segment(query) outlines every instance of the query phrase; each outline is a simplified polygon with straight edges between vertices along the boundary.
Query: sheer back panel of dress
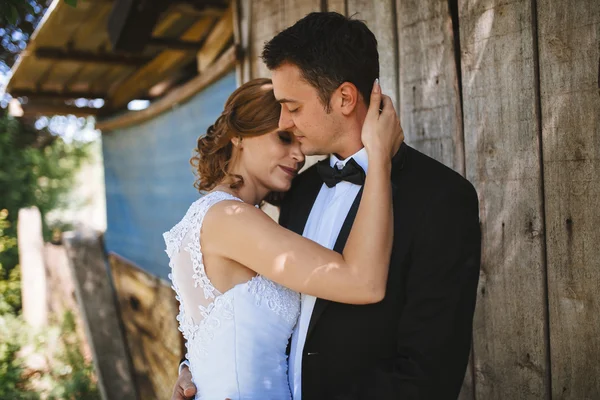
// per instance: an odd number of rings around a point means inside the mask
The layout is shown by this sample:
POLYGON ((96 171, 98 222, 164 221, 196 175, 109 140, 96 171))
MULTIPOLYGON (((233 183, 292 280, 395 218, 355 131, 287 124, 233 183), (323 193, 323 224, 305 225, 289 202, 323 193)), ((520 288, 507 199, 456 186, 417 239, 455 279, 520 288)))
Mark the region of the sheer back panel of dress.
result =
POLYGON ((171 278, 180 303, 180 323, 191 328, 196 327, 209 315, 214 306, 215 299, 222 294, 213 285, 207 275, 201 249, 201 231, 202 223, 208 209, 218 202, 225 200, 241 200, 225 192, 212 192, 194 203, 190 208, 183 219, 172 229, 164 235, 167 246, 167 253, 170 258, 171 278), (183 304, 198 306, 186 309, 183 304))

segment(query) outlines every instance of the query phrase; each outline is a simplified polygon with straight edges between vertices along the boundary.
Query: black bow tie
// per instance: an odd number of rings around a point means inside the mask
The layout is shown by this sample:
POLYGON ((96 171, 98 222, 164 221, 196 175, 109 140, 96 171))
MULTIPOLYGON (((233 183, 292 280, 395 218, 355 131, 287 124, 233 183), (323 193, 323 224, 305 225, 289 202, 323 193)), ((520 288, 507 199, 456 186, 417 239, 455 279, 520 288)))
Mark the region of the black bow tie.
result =
POLYGON ((320 161, 317 165, 317 170, 324 183, 330 188, 334 186, 341 181, 345 181, 359 185, 363 185, 365 180, 365 173, 361 166, 352 158, 345 164, 342 170, 330 166, 328 159, 320 161))

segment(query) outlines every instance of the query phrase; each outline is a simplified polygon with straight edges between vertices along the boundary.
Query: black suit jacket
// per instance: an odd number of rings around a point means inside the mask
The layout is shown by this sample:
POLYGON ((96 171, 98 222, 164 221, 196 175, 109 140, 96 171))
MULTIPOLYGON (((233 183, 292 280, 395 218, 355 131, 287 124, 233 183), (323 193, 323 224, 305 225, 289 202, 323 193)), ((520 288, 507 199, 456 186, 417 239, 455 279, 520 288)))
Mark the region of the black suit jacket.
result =
MULTIPOLYGON (((349 305, 318 299, 314 307, 304 348, 302 370, 302 391, 304 400, 323 399, 349 399, 456 400, 465 374, 470 349, 472 324, 480 266, 481 241, 477 195, 472 185, 459 174, 403 143, 393 160, 392 181, 394 216, 394 237, 386 296, 382 302, 370 305, 349 305)), ((281 205, 280 224, 302 235, 310 211, 322 184, 314 166, 297 177, 281 205)), ((360 203, 360 192, 343 225, 334 249, 341 253, 349 234, 360 203)))

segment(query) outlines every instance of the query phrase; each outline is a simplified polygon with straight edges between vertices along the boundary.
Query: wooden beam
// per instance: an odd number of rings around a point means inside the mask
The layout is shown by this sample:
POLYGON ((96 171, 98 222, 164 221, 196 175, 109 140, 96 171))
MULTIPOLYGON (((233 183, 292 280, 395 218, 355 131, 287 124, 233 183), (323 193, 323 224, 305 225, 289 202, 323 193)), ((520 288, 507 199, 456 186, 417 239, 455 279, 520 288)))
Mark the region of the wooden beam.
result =
MULTIPOLYGON (((150 88, 170 75, 184 64, 193 59, 193 55, 188 53, 176 50, 166 50, 158 55, 156 58, 134 73, 114 90, 109 96, 111 103, 114 108, 119 108, 124 106, 131 100, 137 98, 150 88)), ((213 18, 205 18, 198 21, 194 24, 181 36, 180 40, 193 41, 201 40, 207 33, 213 23, 213 18)))
POLYGON ((233 27, 233 1, 225 13, 212 30, 206 40, 204 45, 197 55, 198 72, 200 73, 208 68, 215 59, 222 51, 225 45, 231 41, 233 37, 234 28, 233 27))
POLYGON ((137 66, 145 64, 151 60, 150 58, 141 56, 134 56, 109 53, 100 53, 77 50, 67 50, 60 48, 43 47, 35 49, 35 56, 40 59, 45 59, 57 61, 68 61, 86 63, 116 65, 137 66))
POLYGON ((120 0, 115 2, 108 18, 107 28, 112 48, 115 50, 131 52, 140 52, 144 49, 161 14, 167 7, 167 2, 154 2, 139 0, 120 0))
POLYGON ((164 97, 151 104, 148 108, 140 111, 132 111, 110 119, 97 121, 96 128, 105 131, 109 131, 139 124, 143 122, 151 119, 171 109, 174 105, 183 103, 202 90, 223 76, 235 66, 236 60, 236 54, 235 47, 231 47, 207 70, 203 74, 198 76, 180 87, 170 92, 164 97))
POLYGON ((190 41, 168 38, 156 37, 152 37, 147 44, 148 46, 161 48, 174 50, 191 51, 197 51, 202 48, 205 40, 195 41, 190 41))
POLYGON ((209 17, 220 18, 225 12, 228 6, 215 6, 205 7, 199 8, 191 4, 187 3, 181 3, 177 4, 173 4, 171 9, 180 12, 184 13, 186 15, 198 17, 209 17))
POLYGON ((42 116, 65 115, 85 116, 96 115, 100 112, 100 109, 87 107, 79 107, 62 104, 49 104, 28 102, 29 103, 22 106, 25 117, 32 116, 42 116))
POLYGON ((62 92, 56 91, 47 91, 41 90, 41 91, 26 89, 15 89, 10 92, 12 97, 26 97, 34 99, 57 100, 67 100, 83 98, 88 99, 92 99, 103 98, 107 95, 104 93, 79 92, 63 91, 62 92))

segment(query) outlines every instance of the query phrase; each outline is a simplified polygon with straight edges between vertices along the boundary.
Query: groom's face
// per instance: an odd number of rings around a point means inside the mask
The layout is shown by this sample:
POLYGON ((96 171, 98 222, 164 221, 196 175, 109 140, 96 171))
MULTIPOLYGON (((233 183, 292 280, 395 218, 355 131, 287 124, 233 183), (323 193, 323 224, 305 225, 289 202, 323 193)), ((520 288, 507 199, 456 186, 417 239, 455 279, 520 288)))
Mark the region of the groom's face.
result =
POLYGON ((327 154, 336 152, 336 145, 340 123, 340 119, 335 110, 327 112, 319 97, 316 89, 302 78, 300 69, 296 65, 285 63, 272 71, 272 78, 275 97, 281 105, 281 114, 278 128, 293 133, 299 141, 302 152, 307 155, 327 154))

